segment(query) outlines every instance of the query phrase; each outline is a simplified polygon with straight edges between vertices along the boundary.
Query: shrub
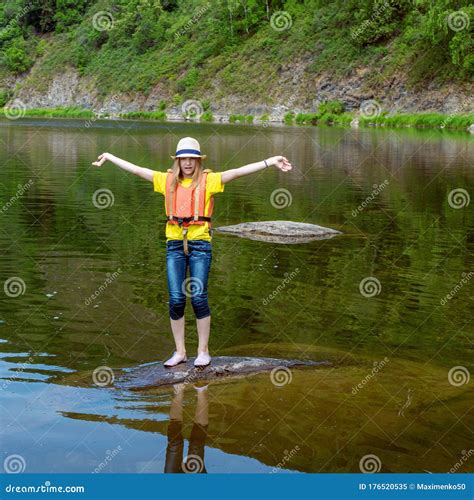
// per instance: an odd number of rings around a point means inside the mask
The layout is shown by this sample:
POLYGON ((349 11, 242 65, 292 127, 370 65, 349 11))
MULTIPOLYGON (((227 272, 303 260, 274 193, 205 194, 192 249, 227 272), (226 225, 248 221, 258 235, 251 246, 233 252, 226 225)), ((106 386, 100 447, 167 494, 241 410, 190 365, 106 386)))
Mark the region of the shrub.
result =
POLYGON ((297 124, 302 125, 310 124, 312 125, 316 125, 318 120, 319 115, 316 113, 298 113, 296 116, 295 120, 297 124))
POLYGON ((464 130, 474 122, 474 114, 452 115, 448 115, 433 113, 421 113, 419 114, 396 114, 388 116, 380 116, 373 118, 360 118, 361 125, 381 125, 389 127, 405 127, 428 128, 435 128, 458 129, 464 130))
POLYGON ((211 111, 206 111, 201 115, 200 120, 204 122, 211 122, 214 120, 213 115, 211 111))
POLYGON ((11 46, 4 50, 4 61, 6 66, 11 72, 16 73, 21 73, 29 69, 33 63, 32 59, 29 56, 26 51, 24 46, 24 42, 20 41, 16 41, 11 46))
POLYGON ((199 70, 196 68, 191 68, 182 79, 179 80, 177 84, 177 88, 180 93, 188 94, 192 92, 196 86, 199 76, 199 70))
POLYGON ((0 108, 5 106, 6 104, 10 99, 12 94, 11 91, 10 91, 6 89, 0 89, 0 108))
POLYGON ((295 114, 293 112, 289 112, 285 114, 283 118, 284 123, 288 124, 289 125, 293 124, 293 122, 295 118, 295 114))
POLYGON ((341 102, 337 100, 331 100, 333 101, 328 101, 320 104, 318 108, 318 111, 321 115, 329 113, 330 114, 341 114, 344 112, 345 108, 344 104, 341 102))
POLYGON ((251 115, 235 114, 231 114, 229 117, 229 122, 232 123, 252 123, 253 121, 253 116, 251 115))
POLYGON ((149 111, 151 112, 143 111, 137 111, 133 112, 129 112, 120 114, 121 117, 131 119, 145 119, 152 120, 165 121, 167 117, 166 113, 163 111, 149 111))
POLYGON ((183 96, 178 93, 176 93, 173 97, 173 101, 172 99, 173 105, 178 106, 183 103, 184 99, 183 96))

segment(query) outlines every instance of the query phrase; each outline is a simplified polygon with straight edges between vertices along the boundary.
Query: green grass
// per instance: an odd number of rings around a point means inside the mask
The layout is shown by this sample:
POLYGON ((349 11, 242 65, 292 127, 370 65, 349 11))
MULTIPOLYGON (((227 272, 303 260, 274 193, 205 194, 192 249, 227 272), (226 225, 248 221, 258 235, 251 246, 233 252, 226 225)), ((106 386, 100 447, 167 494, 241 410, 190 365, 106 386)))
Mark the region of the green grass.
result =
POLYGON ((319 117, 318 113, 298 113, 295 118, 295 121, 297 125, 317 125, 317 121, 319 117))
POLYGON ((251 115, 235 114, 231 114, 229 117, 229 122, 232 123, 253 123, 253 116, 251 115))
POLYGON ((348 126, 354 118, 358 118, 360 126, 381 126, 397 128, 427 128, 465 130, 472 124, 474 124, 474 114, 449 115, 434 113, 400 114, 392 115, 382 115, 372 118, 359 117, 354 114, 348 113, 337 114, 329 113, 298 113, 295 117, 294 113, 287 113, 284 118, 285 124, 291 124, 294 122, 298 125, 318 125, 322 124, 331 125, 341 125, 348 126))
POLYGON ((134 112, 120 113, 120 118, 131 119, 155 120, 160 121, 166 121, 167 117, 166 112, 162 111, 132 111, 134 112))
POLYGON ((74 107, 59 107, 50 109, 42 108, 28 109, 24 111, 24 116, 55 118, 61 117, 70 118, 92 118, 97 115, 91 110, 74 107))
POLYGON ((354 117, 352 114, 348 113, 336 114, 330 113, 326 113, 321 115, 319 119, 319 123, 330 125, 350 125, 350 123, 354 117))
MULTIPOLYGON (((355 115, 348 113, 335 114, 327 112, 323 113, 317 113, 298 113, 294 118, 297 125, 317 125, 321 124, 328 125, 349 125, 355 115)), ((292 114, 286 114, 285 117, 285 123, 289 122, 292 114)), ((291 123, 294 121, 291 119, 291 123)))
POLYGON ((401 127, 426 128, 466 129, 472 124, 474 124, 474 114, 449 115, 434 113, 420 113, 418 114, 400 114, 380 116, 372 118, 359 118, 360 125, 365 126, 383 126, 396 128, 401 127))
MULTIPOLYGON (((297 113, 289 112, 283 118, 283 122, 288 125, 314 125, 349 126, 353 119, 358 118, 360 126, 367 127, 416 128, 446 129, 453 130, 466 130, 474 121, 474 114, 451 115, 432 113, 381 115, 373 118, 364 118, 351 113, 336 114, 332 113, 297 113)), ((62 118, 80 118, 85 119, 110 117, 107 113, 99 114, 89 109, 74 107, 59 107, 50 109, 38 108, 25 110, 22 116, 31 117, 62 118)), ((166 111, 135 111, 120 114, 119 117, 125 119, 148 120, 167 121, 166 111)), ((229 123, 253 123, 253 115, 231 114, 229 118, 229 123)), ((201 116, 199 122, 212 122, 214 118, 211 111, 206 111, 201 116)), ((4 115, 8 115, 8 106, 0 109, 4 115)), ((261 115, 260 120, 264 122, 268 121, 268 115, 261 115)), ((14 114, 21 114, 18 110, 14 114)))
POLYGON ((288 125, 292 125, 295 118, 295 114, 293 112, 289 112, 285 114, 283 118, 284 123, 288 125))
POLYGON ((201 115, 200 120, 200 121, 205 122, 212 122, 214 119, 213 115, 211 111, 206 111, 201 115))

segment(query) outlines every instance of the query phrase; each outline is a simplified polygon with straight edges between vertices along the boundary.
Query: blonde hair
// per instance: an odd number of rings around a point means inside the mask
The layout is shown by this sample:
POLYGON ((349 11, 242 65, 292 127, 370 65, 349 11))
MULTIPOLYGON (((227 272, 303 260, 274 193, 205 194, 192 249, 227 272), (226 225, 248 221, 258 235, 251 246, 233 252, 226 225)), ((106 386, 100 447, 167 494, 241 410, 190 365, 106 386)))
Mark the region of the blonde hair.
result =
MULTIPOLYGON (((167 170, 167 171, 173 175, 171 187, 172 192, 174 192, 179 181, 184 178, 180 167, 180 158, 175 158, 172 168, 167 170)), ((192 179, 191 188, 193 189, 196 187, 200 180, 202 173, 208 173, 213 171, 210 169, 202 169, 202 158, 196 158, 196 165, 192 179)))

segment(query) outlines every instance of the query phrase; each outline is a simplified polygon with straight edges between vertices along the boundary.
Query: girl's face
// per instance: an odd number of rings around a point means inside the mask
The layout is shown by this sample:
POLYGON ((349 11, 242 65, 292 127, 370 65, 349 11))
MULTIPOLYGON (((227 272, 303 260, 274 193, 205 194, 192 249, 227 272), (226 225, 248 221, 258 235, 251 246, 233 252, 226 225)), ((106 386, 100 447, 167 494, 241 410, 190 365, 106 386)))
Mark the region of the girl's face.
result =
POLYGON ((190 178, 193 176, 197 163, 198 159, 193 157, 183 157, 185 158, 180 158, 180 168, 184 178, 190 178))

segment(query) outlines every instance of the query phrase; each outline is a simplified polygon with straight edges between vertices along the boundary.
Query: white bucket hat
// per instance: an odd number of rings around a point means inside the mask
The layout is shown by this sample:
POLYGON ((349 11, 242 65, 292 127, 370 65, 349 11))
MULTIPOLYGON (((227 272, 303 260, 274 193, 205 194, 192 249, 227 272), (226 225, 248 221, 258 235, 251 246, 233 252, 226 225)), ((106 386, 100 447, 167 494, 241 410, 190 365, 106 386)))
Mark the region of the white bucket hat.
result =
POLYGON ((185 157, 191 157, 205 159, 207 158, 207 155, 202 155, 201 153, 200 146, 199 142, 195 139, 190 137, 185 137, 179 141, 176 150, 176 155, 170 157, 174 159, 185 157))

